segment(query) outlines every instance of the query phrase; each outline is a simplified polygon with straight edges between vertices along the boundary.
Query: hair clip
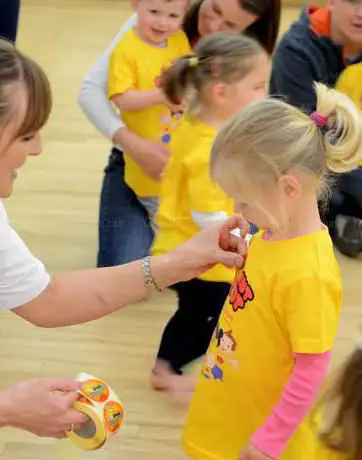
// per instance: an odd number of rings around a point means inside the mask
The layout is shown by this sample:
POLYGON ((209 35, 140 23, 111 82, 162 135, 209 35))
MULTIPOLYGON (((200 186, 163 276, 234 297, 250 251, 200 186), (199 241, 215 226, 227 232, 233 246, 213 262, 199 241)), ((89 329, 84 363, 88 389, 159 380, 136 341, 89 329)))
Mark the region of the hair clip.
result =
POLYGON ((191 57, 188 59, 188 63, 190 67, 195 67, 199 64, 199 60, 198 57, 194 56, 196 57, 191 57))
POLYGON ((310 116, 310 117, 319 128, 324 128, 327 124, 328 120, 327 117, 316 111, 314 111, 310 116))

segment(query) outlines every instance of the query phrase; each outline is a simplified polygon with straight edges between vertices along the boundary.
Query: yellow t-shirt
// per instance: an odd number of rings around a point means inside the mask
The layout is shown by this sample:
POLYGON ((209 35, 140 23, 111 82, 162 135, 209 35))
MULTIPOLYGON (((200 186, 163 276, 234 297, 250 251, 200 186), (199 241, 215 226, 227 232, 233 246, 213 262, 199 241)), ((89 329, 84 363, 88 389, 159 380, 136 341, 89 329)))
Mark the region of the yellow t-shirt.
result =
MULTIPOLYGON (((362 110, 362 63, 357 63, 349 66, 342 72, 337 81, 335 87, 339 91, 348 95, 360 110, 362 110)), ((359 164, 359 166, 362 166, 362 160, 359 164)))
MULTIPOLYGON (((156 220, 159 229, 151 252, 156 255, 163 254, 171 250, 198 233, 200 229, 192 218, 192 211, 203 213, 213 213, 224 211, 229 215, 233 214, 233 200, 227 197, 220 187, 212 181, 210 174, 210 158, 212 143, 216 135, 216 129, 204 123, 197 118, 186 115, 174 133, 171 148, 172 155, 166 168, 162 182, 159 208, 156 220)), ((212 281, 232 282, 234 275, 234 271, 221 265, 217 265, 198 278, 205 280, 212 281)))
MULTIPOLYGON (((179 31, 168 39, 167 48, 158 48, 150 45, 141 40, 133 29, 126 33, 113 50, 110 60, 108 91, 109 99, 116 94, 121 94, 129 90, 151 90, 157 87, 159 77, 165 69, 171 65, 174 60, 190 52, 190 46, 187 38, 183 31, 179 31)), ((159 104, 140 111, 122 111, 122 119, 127 127, 133 132, 143 138, 159 142, 169 143, 172 131, 179 123, 180 115, 172 115, 169 109, 164 105, 159 104)), ((138 196, 159 196, 160 182, 153 179, 147 175, 125 151, 125 180, 138 196)))
MULTIPOLYGON (((283 390, 289 379, 294 365, 293 353, 322 353, 332 349, 339 320, 341 304, 341 283, 339 267, 335 259, 332 242, 326 229, 312 234, 284 241, 266 241, 260 231, 251 241, 245 269, 237 273, 204 361, 202 372, 195 391, 182 441, 183 449, 194 458, 200 460, 236 460, 254 432, 263 424, 281 398, 283 390)), ((317 443, 313 424, 305 420, 292 438, 281 460, 320 460, 314 456, 317 443)))

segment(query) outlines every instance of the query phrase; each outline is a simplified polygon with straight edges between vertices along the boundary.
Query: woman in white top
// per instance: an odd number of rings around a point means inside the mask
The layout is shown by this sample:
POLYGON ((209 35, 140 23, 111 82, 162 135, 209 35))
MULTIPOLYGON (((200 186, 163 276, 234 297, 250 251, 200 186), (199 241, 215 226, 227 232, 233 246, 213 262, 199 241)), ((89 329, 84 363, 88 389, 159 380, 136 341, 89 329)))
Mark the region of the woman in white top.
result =
MULTIPOLYGON (((208 229, 173 252, 161 257, 149 257, 120 267, 87 270, 61 274, 51 278, 42 263, 33 256, 10 225, 1 199, 11 196, 18 169, 24 164, 28 156, 40 154, 42 149, 38 130, 46 123, 51 109, 51 94, 47 77, 36 63, 23 55, 10 44, 0 40, 0 309, 9 309, 26 320, 40 327, 57 327, 83 323, 106 315, 128 304, 134 303, 147 297, 148 290, 154 288, 161 290, 174 283, 192 278, 218 262, 231 266, 242 266, 243 240, 230 235, 230 230, 244 225, 241 218, 236 217, 225 224, 208 229)), ((67 380, 45 379, 19 383, 0 392, 0 426, 12 426, 27 430, 41 436, 62 437, 72 424, 78 425, 84 421, 83 416, 70 408, 76 397, 77 383, 67 380)))
MULTIPOLYGON (((133 191, 124 181, 124 162, 121 147, 132 157, 149 176, 159 180, 169 154, 164 144, 143 139, 126 129, 120 118, 107 98, 108 73, 109 59, 112 49, 120 39, 138 21, 135 14, 123 26, 108 49, 102 55, 85 78, 79 94, 79 104, 92 124, 115 145, 110 156, 108 165, 105 170, 100 203, 98 266, 111 266, 136 260, 148 254, 154 235, 148 221, 147 212, 137 198, 133 191)), ((220 31, 227 32, 243 32, 255 38, 272 54, 278 35, 281 6, 281 0, 199 0, 192 3, 185 18, 183 28, 193 48, 200 38, 220 31)))

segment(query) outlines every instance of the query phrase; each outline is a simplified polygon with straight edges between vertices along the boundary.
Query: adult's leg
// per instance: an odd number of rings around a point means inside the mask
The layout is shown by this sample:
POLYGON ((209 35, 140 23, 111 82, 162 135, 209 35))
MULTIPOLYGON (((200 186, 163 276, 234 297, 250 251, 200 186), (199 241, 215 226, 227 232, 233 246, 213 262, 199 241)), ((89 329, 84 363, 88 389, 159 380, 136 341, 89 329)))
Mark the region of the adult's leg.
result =
POLYGON ((354 257, 358 255, 362 250, 362 167, 351 172, 340 175, 334 185, 331 198, 323 215, 323 220, 329 228, 333 242, 339 251, 347 256, 354 257))
POLYGON ((0 0, 0 37, 10 40, 15 43, 17 35, 18 25, 20 6, 20 0, 0 0))
POLYGON ((169 321, 163 333, 157 357, 157 359, 168 364, 171 370, 176 373, 180 374, 183 367, 202 356, 206 353, 218 320, 231 286, 227 283, 217 282, 210 282, 197 279, 177 284, 174 288, 178 295, 178 309, 169 321))
POLYGON ((113 149, 110 156, 108 165, 105 170, 100 202, 99 229, 99 246, 97 264, 98 267, 102 267, 113 266, 130 262, 142 258, 148 254, 153 240, 154 235, 149 223, 147 212, 139 201, 134 193, 124 181, 124 162, 123 155, 118 149, 113 149))

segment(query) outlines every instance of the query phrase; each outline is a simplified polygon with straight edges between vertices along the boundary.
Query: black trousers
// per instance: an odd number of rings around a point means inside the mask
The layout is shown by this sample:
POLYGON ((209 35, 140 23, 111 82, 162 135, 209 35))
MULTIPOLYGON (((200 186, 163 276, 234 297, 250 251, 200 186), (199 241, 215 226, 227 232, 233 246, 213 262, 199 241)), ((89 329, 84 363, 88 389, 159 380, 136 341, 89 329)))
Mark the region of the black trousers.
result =
POLYGON ((5 38, 15 43, 17 35, 18 24, 20 7, 20 0, 0 0, 0 37, 5 38))
POLYGON ((197 279, 179 283, 171 287, 178 295, 178 309, 169 321, 163 333, 157 357, 161 360, 167 362, 176 373, 182 373, 182 369, 186 364, 190 363, 205 354, 208 347, 224 304, 230 290, 230 284, 221 282, 210 282, 197 279))

